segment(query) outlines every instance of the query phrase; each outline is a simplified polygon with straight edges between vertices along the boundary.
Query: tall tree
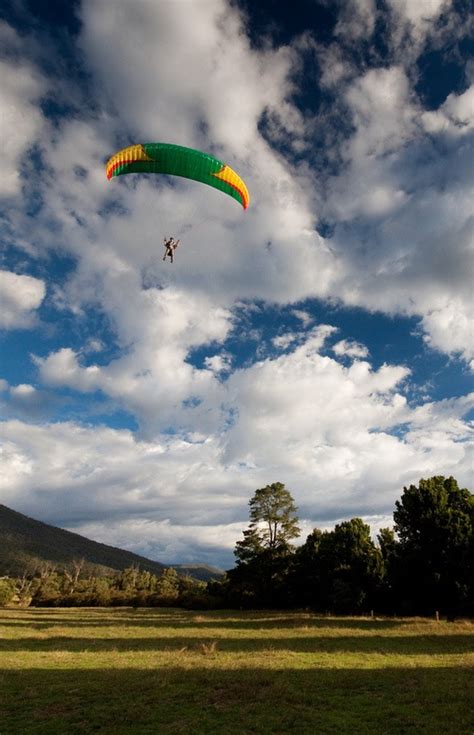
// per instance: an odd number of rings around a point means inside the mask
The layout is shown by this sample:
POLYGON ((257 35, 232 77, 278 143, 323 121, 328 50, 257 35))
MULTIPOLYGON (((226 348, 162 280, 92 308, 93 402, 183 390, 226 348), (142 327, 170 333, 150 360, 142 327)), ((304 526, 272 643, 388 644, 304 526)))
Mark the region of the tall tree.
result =
POLYGON ((394 513, 395 529, 400 540, 400 561, 404 570, 404 594, 406 605, 414 612, 427 614, 437 610, 443 611, 452 616, 459 613, 472 611, 474 592, 473 586, 474 568, 474 496, 466 489, 460 489, 456 480, 452 477, 435 476, 428 479, 421 479, 418 487, 414 485, 405 488, 401 500, 396 502, 396 509, 394 513))
POLYGON ((234 603, 253 605, 284 605, 289 594, 285 585, 293 552, 292 542, 300 532, 296 515, 297 509, 291 494, 282 483, 277 482, 256 490, 254 495, 249 502, 250 510, 250 525, 243 535, 243 539, 237 543, 234 552, 238 560, 236 568, 229 571, 229 592, 234 603))

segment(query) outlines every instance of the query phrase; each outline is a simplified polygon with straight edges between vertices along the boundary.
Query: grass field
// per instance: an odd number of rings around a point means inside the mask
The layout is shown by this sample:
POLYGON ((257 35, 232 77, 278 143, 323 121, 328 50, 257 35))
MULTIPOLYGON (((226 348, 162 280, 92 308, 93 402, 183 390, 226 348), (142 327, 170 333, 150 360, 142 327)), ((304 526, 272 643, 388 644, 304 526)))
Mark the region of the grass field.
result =
POLYGON ((198 614, 178 609, 0 609, 0 735, 95 733, 222 735, 271 734, 334 735, 474 735, 474 622, 451 623, 414 619, 323 618, 303 613, 267 612, 214 612, 198 614))

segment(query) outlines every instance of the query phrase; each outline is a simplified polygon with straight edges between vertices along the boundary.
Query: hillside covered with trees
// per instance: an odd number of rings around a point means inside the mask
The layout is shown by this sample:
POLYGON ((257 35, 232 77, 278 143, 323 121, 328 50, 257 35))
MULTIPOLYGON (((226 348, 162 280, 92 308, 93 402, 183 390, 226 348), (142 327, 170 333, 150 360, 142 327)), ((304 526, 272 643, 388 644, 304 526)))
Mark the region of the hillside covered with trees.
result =
MULTIPOLYGON (((0 504, 0 576, 34 576, 47 568, 61 569, 76 565, 80 560, 82 573, 94 576, 106 576, 122 571, 133 566, 157 576, 161 575, 165 569, 166 565, 131 552, 88 539, 80 535, 36 520, 0 504)), ((180 574, 189 574, 197 579, 207 580, 222 574, 220 570, 204 565, 175 565, 180 574)))

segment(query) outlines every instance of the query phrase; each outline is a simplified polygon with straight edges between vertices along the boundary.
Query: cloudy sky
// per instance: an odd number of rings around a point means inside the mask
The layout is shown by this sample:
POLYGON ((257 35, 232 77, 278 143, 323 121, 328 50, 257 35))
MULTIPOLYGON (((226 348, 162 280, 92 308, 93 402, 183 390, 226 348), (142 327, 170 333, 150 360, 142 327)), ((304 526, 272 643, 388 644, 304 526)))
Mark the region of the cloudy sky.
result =
POLYGON ((375 529, 388 524, 404 485, 435 474, 453 475, 472 490, 473 342, 473 188, 474 72, 467 0, 281 0, 86 0, 64 3, 35 0, 6 0, 0 24, 1 237, 0 388, 1 503, 33 517, 165 562, 203 562, 230 567, 233 547, 248 523, 248 501, 257 487, 283 481, 297 502, 303 533, 360 515, 375 529), (252 199, 247 211, 219 191, 184 179, 139 175, 106 180, 104 165, 114 152, 135 142, 173 142, 209 152, 233 167, 246 181, 252 199), (162 262, 162 237, 172 234, 182 239, 174 264, 162 262))

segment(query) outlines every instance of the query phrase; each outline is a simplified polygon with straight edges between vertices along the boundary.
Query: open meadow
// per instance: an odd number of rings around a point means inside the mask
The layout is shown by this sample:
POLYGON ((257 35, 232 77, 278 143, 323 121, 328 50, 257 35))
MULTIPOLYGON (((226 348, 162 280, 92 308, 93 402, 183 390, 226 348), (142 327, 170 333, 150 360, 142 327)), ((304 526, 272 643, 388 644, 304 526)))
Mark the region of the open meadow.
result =
POLYGON ((308 613, 224 611, 199 613, 173 609, 4 609, 0 610, 0 735, 92 733, 243 735, 253 733, 328 735, 401 735, 405 733, 433 735, 474 735, 474 622, 462 621, 450 624, 422 619, 383 619, 319 617, 308 613))

